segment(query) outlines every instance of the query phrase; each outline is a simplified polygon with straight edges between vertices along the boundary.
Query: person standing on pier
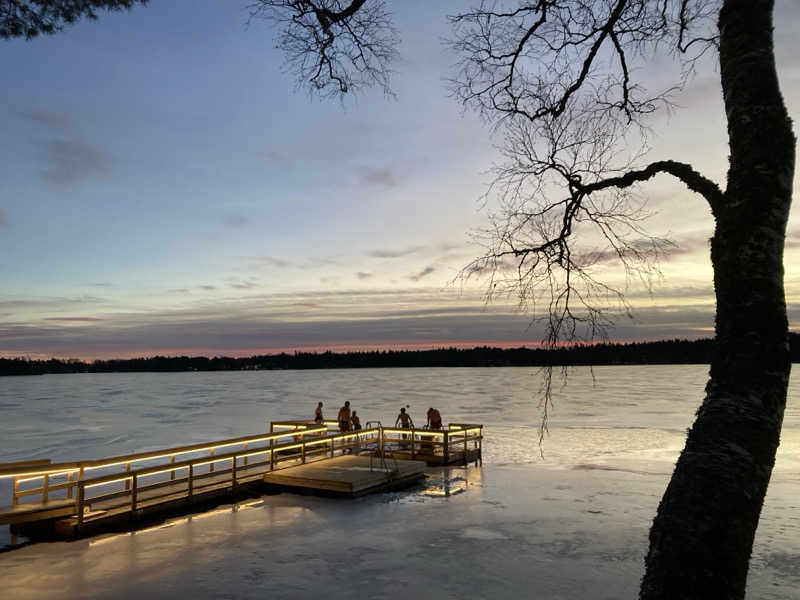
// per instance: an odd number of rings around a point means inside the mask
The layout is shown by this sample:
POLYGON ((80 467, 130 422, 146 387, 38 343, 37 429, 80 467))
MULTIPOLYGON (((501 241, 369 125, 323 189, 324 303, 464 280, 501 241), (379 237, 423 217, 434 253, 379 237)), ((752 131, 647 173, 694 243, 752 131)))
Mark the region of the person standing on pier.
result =
POLYGON ((343 407, 340 408, 338 415, 338 419, 340 432, 346 432, 350 430, 351 417, 350 402, 346 401, 343 407))
POLYGON ((314 419, 315 423, 320 424, 324 423, 324 418, 322 412, 323 403, 320 401, 317 406, 315 410, 315 415, 314 419))
POLYGON ((395 427, 399 424, 402 428, 407 429, 414 427, 413 422, 410 416, 406 411, 405 407, 401 407, 400 412, 396 420, 395 427))
MULTIPOLYGON (((395 427, 399 425, 404 429, 408 429, 414 427, 413 421, 410 416, 406 411, 406 408, 400 407, 400 412, 396 420, 395 427)), ((407 435, 403 433, 402 438, 404 440, 408 439, 407 435)), ((407 443, 402 442, 400 447, 407 447, 407 443)))

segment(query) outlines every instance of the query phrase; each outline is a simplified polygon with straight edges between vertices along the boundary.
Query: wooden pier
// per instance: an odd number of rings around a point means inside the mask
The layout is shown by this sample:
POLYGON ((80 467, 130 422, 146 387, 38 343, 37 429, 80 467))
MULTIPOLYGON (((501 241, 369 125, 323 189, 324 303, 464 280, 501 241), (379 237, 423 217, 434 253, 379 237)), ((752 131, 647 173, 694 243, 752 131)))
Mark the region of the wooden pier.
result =
POLYGON ((69 537, 84 535, 161 513, 196 510, 200 505, 240 494, 275 489, 314 491, 351 497, 412 484, 423 477, 426 465, 464 464, 481 460, 482 425, 452 424, 442 430, 388 428, 379 426, 346 433, 331 430, 337 422, 282 421, 271 423, 268 433, 119 456, 100 460, 59 463, 42 460, 0 464, 0 478, 13 478, 12 505, 0 509, 0 524, 11 524, 12 534, 69 537))

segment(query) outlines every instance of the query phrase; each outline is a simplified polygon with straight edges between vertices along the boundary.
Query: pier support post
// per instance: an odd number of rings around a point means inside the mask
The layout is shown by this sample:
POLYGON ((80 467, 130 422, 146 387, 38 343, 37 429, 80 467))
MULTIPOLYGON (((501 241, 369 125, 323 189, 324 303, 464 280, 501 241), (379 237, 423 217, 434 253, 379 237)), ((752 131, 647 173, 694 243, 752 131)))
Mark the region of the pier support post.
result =
POLYGON ((449 464, 449 432, 444 430, 443 445, 443 461, 444 465, 449 464))
POLYGON ((83 481, 78 480, 77 499, 77 522, 79 526, 83 524, 84 516, 84 510, 85 489, 83 481))
POLYGON ((189 463, 188 472, 188 498, 190 502, 193 496, 193 477, 194 465, 189 463))
POLYGON ((131 485, 131 511, 135 514, 137 507, 137 476, 135 472, 132 476, 131 485))

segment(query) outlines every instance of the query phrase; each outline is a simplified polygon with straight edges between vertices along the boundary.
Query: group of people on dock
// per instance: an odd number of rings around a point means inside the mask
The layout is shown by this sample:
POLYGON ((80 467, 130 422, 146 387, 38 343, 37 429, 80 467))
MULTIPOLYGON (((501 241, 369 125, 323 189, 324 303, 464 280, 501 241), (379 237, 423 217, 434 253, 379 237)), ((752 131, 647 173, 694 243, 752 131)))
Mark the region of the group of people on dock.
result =
MULTIPOLYGON (((350 402, 346 401, 344 405, 340 409, 337 416, 340 432, 357 431, 362 429, 361 423, 356 411, 350 409, 350 402)), ((324 417, 322 412, 323 404, 321 400, 316 407, 314 421, 321 425, 324 421, 324 417)))
MULTIPOLYGON (((349 401, 345 401, 345 404, 339 410, 337 418, 340 432, 357 431, 362 429, 360 420, 355 410, 351 410, 349 401)), ((430 407, 426 413, 427 421, 425 427, 431 429, 442 429, 442 420, 441 415, 438 409, 430 407)), ((401 407, 395 423, 395 427, 400 427, 404 429, 411 429, 415 427, 412 419, 405 407, 401 407)), ((324 423, 324 417, 322 412, 323 402, 320 401, 316 407, 314 421, 320 424, 324 423)))

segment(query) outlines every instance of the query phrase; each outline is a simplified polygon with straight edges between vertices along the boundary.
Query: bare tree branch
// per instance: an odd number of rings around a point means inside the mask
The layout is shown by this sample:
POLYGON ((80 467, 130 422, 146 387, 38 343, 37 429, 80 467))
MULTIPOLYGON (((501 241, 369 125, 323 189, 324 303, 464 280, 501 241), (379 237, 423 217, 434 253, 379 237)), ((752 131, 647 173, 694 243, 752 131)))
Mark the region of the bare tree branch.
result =
MULTIPOLYGON (((613 313, 631 314, 623 290, 606 283, 608 261, 615 260, 628 279, 637 279, 648 285, 659 276, 658 259, 672 247, 668 240, 646 233, 644 202, 636 193, 638 185, 659 174, 669 174, 706 199, 715 215, 724 199, 719 187, 687 164, 666 159, 643 165, 648 128, 645 118, 660 106, 669 107, 671 94, 682 86, 691 68, 685 65, 677 82, 651 96, 636 78, 641 71, 635 66, 661 45, 668 44, 676 56, 685 54, 690 44, 715 37, 714 10, 719 11, 719 2, 692 0, 544 0, 522 3, 486 1, 470 12, 450 17, 456 35, 450 43, 462 56, 457 77, 452 82, 454 94, 467 106, 477 109, 502 132, 504 163, 495 169, 495 181, 488 194, 497 194, 500 209, 491 218, 491 228, 477 234, 487 248, 485 254, 468 265, 461 274, 468 277, 490 273, 488 294, 515 293, 522 305, 545 323, 545 341, 553 345, 562 340, 603 338, 613 323, 613 313)), ((697 56, 688 56, 683 63, 690 66, 697 56)))
POLYGON ((399 38, 383 0, 353 0, 348 3, 341 0, 258 0, 250 5, 250 19, 262 18, 284 27, 277 45, 284 53, 288 68, 296 73, 298 87, 307 87, 310 92, 325 97, 342 97, 372 86, 380 87, 388 96, 392 94, 390 85, 391 65, 396 58, 399 38))

